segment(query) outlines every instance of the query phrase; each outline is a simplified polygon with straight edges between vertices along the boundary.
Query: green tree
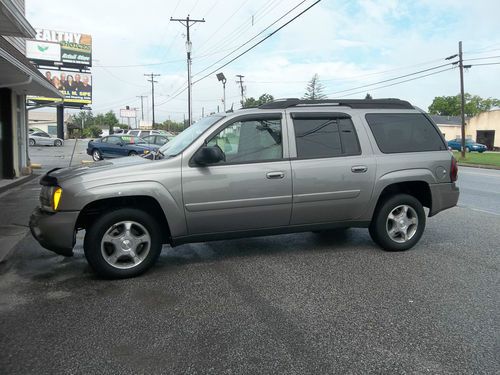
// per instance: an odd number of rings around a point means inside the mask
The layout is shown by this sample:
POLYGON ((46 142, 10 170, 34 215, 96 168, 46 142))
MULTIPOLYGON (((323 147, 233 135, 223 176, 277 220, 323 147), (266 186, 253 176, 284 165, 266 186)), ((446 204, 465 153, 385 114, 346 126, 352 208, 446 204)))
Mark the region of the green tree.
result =
MULTIPOLYGON (((432 103, 428 108, 429 113, 431 114, 447 116, 459 116, 461 113, 461 98, 459 93, 455 96, 443 96, 435 97, 432 103)), ((478 115, 479 113, 486 112, 496 107, 500 107, 500 99, 488 98, 484 99, 477 95, 472 95, 466 92, 464 96, 465 100, 465 104, 464 111, 466 116, 471 117, 478 115)))
POLYGON ((247 98, 243 104, 243 108, 247 108, 256 107, 260 106, 262 104, 273 101, 274 97, 270 94, 264 93, 257 99, 256 99, 252 97, 247 98))
POLYGON ((92 112, 93 111, 79 111, 78 113, 74 114, 68 119, 67 123, 70 124, 75 127, 82 128, 82 123, 84 128, 85 127, 93 125, 95 120, 94 116, 92 112))
POLYGON ((373 98, 370 93, 367 93, 365 97, 366 100, 372 100, 373 98))
POLYGON ((315 100, 324 99, 327 97, 326 96, 323 92, 324 88, 320 81, 319 82, 319 77, 317 73, 311 78, 311 79, 306 87, 306 91, 304 94, 303 99, 310 100, 315 100))
POLYGON ((92 126, 86 127, 84 128, 82 132, 82 137, 85 138, 95 138, 99 137, 102 133, 102 129, 99 127, 95 125, 90 125, 92 126))

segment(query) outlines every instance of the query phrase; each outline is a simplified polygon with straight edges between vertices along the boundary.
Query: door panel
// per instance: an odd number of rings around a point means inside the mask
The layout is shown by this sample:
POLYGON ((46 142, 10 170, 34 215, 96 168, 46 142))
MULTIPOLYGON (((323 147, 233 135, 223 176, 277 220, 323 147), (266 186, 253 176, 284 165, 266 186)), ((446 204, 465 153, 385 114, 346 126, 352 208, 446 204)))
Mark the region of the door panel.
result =
POLYGON ((189 234, 196 234, 231 231, 257 229, 284 226, 289 225, 292 199, 292 185, 289 161, 259 163, 202 167, 188 167, 184 169, 182 177, 184 202, 189 234), (266 174, 279 171, 283 173, 283 178, 268 178, 266 174))
POLYGON ((292 181, 290 161, 283 159, 288 158, 287 131, 282 125, 282 113, 263 113, 263 114, 240 116, 228 121, 216 133, 205 140, 207 147, 217 147, 224 152, 225 160, 213 165, 202 167, 188 164, 193 152, 183 161, 182 182, 184 205, 189 235, 209 233, 262 229, 289 225, 292 206, 292 181))
POLYGON ((376 168, 375 160, 357 156, 319 159, 299 160, 292 160, 293 182, 293 208, 291 224, 300 224, 329 222, 343 220, 355 220, 366 212, 372 191, 376 168), (365 172, 353 172, 352 167, 361 166, 367 167, 365 172))

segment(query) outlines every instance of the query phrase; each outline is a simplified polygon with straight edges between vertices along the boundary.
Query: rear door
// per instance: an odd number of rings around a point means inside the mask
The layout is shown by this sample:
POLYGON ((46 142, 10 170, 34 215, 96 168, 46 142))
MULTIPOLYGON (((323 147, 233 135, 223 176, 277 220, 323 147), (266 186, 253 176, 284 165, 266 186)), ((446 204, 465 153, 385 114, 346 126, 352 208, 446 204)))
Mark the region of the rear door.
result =
POLYGON ((290 149, 294 154, 291 163, 293 178, 293 207, 291 221, 291 225, 335 222, 360 218, 367 210, 374 184, 376 165, 374 158, 367 154, 365 150, 371 150, 362 125, 355 126, 356 119, 353 119, 349 113, 339 112, 292 112, 289 117, 291 126, 290 149))

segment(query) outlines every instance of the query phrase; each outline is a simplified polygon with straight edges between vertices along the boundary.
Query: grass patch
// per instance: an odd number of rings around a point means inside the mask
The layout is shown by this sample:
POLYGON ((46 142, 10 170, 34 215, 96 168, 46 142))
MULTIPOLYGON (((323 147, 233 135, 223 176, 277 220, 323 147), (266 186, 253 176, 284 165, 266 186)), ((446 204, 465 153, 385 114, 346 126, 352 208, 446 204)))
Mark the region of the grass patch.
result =
POLYGON ((465 153, 465 158, 462 158, 460 152, 456 151, 452 151, 459 164, 466 163, 464 164, 469 164, 490 165, 500 167, 500 153, 485 152, 481 154, 476 152, 465 153))

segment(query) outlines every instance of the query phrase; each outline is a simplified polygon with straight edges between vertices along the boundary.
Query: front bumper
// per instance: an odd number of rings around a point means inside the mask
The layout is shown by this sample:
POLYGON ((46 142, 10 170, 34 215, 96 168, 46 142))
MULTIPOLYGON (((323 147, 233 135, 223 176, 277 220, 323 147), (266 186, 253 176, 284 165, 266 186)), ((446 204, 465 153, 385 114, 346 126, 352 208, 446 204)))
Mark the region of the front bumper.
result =
POLYGON ((432 205, 431 209, 429 213, 429 217, 433 216, 438 213, 446 209, 456 206, 459 198, 459 189, 454 182, 450 183, 444 183, 434 184, 430 185, 431 194, 432 200, 432 205))
POLYGON ((73 249, 76 239, 75 225, 80 211, 65 211, 53 213, 46 213, 37 207, 33 212, 30 218, 29 226, 32 234, 42 247, 61 255, 68 256, 73 256, 73 249))

